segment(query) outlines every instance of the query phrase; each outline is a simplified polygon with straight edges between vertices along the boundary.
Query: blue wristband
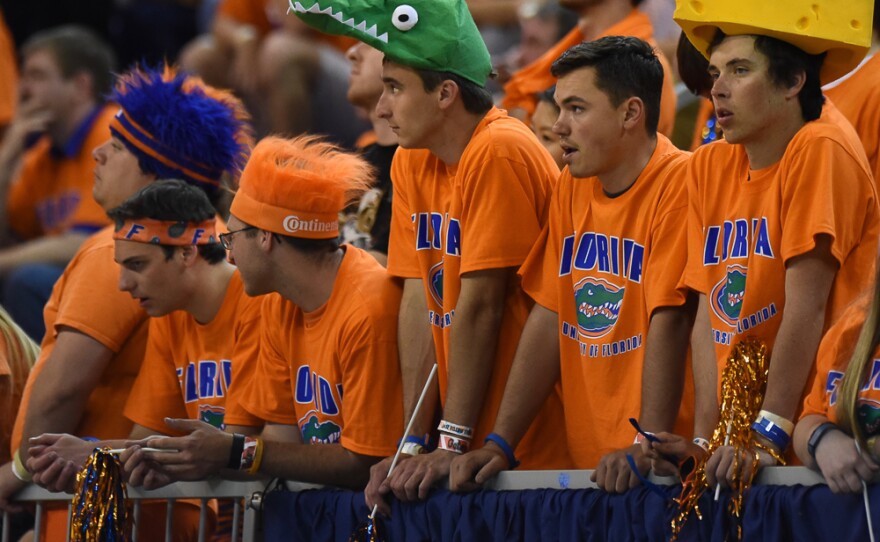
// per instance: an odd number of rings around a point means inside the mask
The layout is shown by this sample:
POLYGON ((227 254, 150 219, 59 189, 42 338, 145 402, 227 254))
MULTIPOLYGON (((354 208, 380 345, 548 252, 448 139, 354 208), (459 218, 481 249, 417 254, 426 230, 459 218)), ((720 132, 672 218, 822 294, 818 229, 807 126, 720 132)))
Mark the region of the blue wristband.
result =
POLYGON ((403 443, 412 443, 417 444, 423 447, 427 446, 425 438, 415 435, 411 435, 404 438, 403 443))
POLYGON ((495 433, 491 433, 484 438, 484 443, 493 442, 503 451, 507 459, 511 469, 514 469, 519 466, 520 462, 515 457, 514 452, 509 443, 501 436, 495 433))
POLYGON ((784 452, 788 446, 791 438, 782 428, 774 423, 770 420, 763 417, 753 423, 751 429, 768 440, 782 452, 784 452))

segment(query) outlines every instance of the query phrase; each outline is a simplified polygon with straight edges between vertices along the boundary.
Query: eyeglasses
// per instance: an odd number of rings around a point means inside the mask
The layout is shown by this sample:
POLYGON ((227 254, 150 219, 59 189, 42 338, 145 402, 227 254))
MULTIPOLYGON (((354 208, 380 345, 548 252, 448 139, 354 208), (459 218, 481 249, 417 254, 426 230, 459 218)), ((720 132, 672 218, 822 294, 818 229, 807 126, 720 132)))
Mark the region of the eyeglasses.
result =
POLYGON ((233 235, 237 233, 255 229, 258 229, 254 226, 247 226, 238 230, 232 231, 222 234, 218 236, 221 244, 225 250, 230 250, 232 241, 233 235))

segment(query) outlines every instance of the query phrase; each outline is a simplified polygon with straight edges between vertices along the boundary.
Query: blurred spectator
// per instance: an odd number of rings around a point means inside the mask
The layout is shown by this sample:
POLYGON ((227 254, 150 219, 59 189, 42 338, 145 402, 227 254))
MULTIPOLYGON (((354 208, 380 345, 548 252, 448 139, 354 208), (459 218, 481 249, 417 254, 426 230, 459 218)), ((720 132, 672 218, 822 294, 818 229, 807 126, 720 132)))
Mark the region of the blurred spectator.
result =
POLYGON ((0 273, 3 277, 3 302, 14 318, 33 339, 40 341, 44 332, 42 311, 57 278, 85 238, 108 222, 104 212, 91 196, 95 166, 90 151, 110 137, 108 124, 116 109, 103 104, 103 97, 110 89, 115 58, 108 46, 93 33, 81 27, 64 26, 34 35, 23 46, 19 101, 16 114, 0 146, 0 238, 5 246, 0 252, 0 273))
POLYGON ((563 154, 563 150, 560 144, 560 138, 557 134, 553 132, 553 127, 557 120, 560 110, 559 106, 556 104, 554 96, 555 92, 555 86, 543 92, 538 95, 538 102, 531 118, 531 128, 540 142, 549 152, 561 171, 565 165, 562 158, 563 154))
POLYGON ((334 142, 350 147, 369 126, 367 122, 357 117, 345 94, 350 68, 342 53, 355 42, 350 39, 325 36, 306 28, 296 17, 286 16, 287 4, 285 0, 222 0, 214 21, 211 34, 202 36, 187 45, 180 57, 180 65, 186 70, 201 75, 209 85, 235 90, 245 101, 253 114, 258 132, 296 134, 307 132, 326 135, 334 142))
POLYGON ((502 83, 506 82, 512 73, 534 62, 572 30, 577 23, 577 14, 570 10, 560 6, 557 0, 525 0, 520 6, 518 13, 520 32, 519 43, 507 52, 496 66, 498 73, 498 81, 502 83))
POLYGON ((358 203, 349 208, 344 215, 340 231, 340 241, 366 250, 382 264, 386 264, 390 232, 392 189, 390 173, 392 159, 397 148, 397 136, 392 130, 387 120, 379 118, 376 112, 376 105, 383 91, 382 72, 383 53, 364 43, 359 42, 348 49, 347 56, 352 65, 347 98, 372 124, 373 130, 359 142, 362 155, 375 169, 376 183, 362 195, 358 203))

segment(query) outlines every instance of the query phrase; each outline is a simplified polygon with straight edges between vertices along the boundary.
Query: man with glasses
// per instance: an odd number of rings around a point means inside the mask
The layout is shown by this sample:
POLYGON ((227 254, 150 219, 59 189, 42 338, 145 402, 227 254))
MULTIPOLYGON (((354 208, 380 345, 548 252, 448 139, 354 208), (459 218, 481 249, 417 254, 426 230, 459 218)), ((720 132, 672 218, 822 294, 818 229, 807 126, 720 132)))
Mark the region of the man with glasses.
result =
POLYGON ((230 232, 221 238, 238 269, 248 295, 263 295, 260 353, 251 377, 241 379, 240 397, 243 408, 267 422, 259 438, 231 435, 196 420, 170 420, 171 429, 193 432, 185 437, 147 440, 145 446, 179 451, 175 453, 147 452, 136 446, 121 456, 132 483, 154 488, 174 480, 197 480, 227 468, 314 483, 363 488, 369 478, 370 466, 393 453, 403 431, 403 399, 397 352, 397 321, 401 289, 374 258, 362 249, 338 243, 338 211, 372 184, 371 168, 363 159, 310 136, 290 140, 268 137, 255 147, 231 207, 230 232))

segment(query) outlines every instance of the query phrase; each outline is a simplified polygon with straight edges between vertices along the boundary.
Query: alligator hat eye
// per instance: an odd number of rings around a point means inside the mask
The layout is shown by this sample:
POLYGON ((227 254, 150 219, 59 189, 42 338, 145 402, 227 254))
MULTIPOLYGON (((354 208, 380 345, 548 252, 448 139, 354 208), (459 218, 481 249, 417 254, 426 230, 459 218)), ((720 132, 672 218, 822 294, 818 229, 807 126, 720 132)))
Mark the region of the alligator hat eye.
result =
POLYGON ((394 27, 401 31, 407 31, 413 28, 418 23, 418 13, 412 6, 404 4, 397 7, 392 14, 392 23, 394 27))

